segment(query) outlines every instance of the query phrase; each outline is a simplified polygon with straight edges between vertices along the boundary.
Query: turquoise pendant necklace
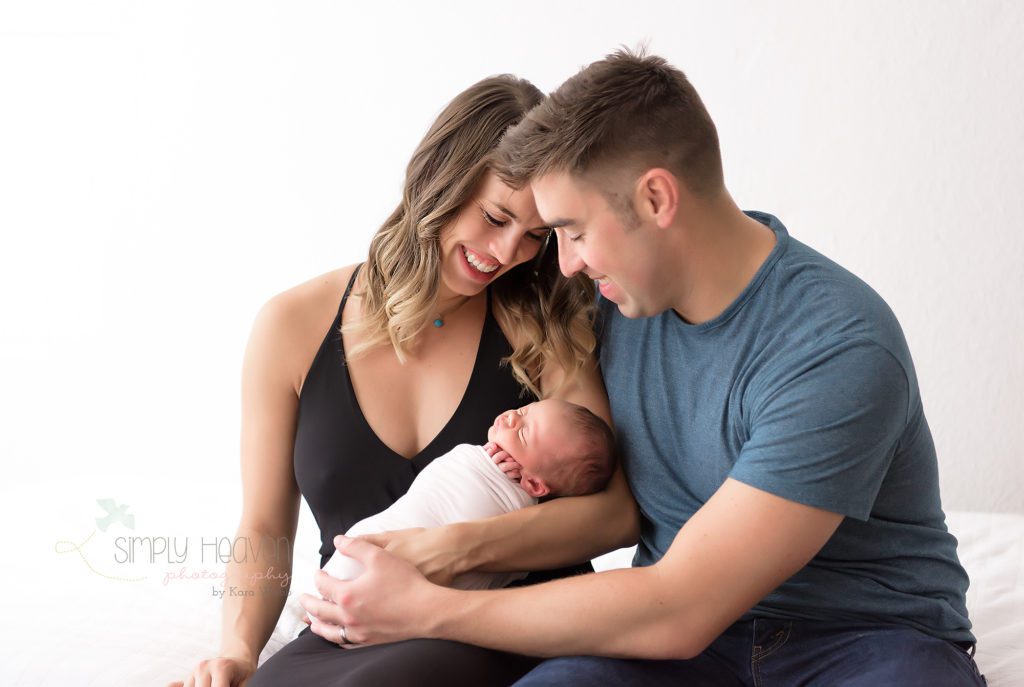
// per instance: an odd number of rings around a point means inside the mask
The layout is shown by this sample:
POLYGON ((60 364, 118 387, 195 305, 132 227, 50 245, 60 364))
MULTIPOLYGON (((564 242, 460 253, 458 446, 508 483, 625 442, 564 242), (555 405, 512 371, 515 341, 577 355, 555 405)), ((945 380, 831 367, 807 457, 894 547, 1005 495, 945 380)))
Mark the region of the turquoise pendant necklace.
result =
POLYGON ((444 318, 447 317, 463 306, 470 298, 469 296, 465 296, 458 304, 450 308, 445 312, 441 313, 433 322, 433 326, 436 328, 440 328, 444 326, 444 318))

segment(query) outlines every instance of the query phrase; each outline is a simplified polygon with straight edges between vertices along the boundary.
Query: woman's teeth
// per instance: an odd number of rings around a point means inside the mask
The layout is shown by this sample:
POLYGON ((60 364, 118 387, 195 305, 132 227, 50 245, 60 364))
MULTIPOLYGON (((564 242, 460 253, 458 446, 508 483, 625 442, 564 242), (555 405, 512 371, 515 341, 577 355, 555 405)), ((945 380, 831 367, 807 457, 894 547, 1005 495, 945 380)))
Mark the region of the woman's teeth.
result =
POLYGON ((497 270, 500 265, 496 264, 490 265, 480 260, 471 252, 467 248, 463 247, 464 254, 468 262, 477 270, 484 273, 491 273, 497 270))

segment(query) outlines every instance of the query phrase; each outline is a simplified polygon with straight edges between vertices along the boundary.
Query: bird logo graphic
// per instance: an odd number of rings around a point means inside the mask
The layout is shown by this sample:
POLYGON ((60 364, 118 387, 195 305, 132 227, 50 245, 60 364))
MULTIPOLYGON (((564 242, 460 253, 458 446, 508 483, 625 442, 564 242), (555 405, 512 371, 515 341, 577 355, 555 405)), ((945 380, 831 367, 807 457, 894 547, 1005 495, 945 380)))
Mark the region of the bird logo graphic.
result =
POLYGON ((105 532, 110 525, 119 522, 126 527, 130 529, 134 529, 134 516, 127 513, 129 506, 125 504, 118 505, 114 499, 97 499, 98 505, 106 511, 107 516, 95 518, 97 526, 101 531, 105 532))

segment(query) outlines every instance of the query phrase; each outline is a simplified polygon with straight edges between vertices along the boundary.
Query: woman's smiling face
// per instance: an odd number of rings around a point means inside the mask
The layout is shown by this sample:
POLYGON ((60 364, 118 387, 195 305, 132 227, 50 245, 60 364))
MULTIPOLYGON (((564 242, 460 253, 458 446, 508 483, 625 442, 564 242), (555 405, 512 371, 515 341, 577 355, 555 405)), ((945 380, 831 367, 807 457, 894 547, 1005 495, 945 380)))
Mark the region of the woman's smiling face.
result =
POLYGON ((530 186, 517 191, 506 185, 496 174, 488 169, 470 200, 464 204, 451 223, 442 230, 440 244, 442 282, 452 295, 472 296, 480 292, 488 284, 516 266, 536 256, 548 231, 539 217, 530 186))

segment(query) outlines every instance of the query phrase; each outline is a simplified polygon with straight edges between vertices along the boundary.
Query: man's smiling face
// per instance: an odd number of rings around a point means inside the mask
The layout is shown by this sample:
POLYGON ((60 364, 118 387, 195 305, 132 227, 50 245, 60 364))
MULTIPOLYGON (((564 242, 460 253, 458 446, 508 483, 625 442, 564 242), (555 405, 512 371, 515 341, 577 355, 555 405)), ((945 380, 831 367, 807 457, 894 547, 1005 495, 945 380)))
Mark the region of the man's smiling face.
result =
MULTIPOLYGON (((639 215, 635 226, 629 227, 599 190, 565 172, 550 172, 531 181, 538 212, 545 223, 557 232, 559 264, 562 273, 569 277, 581 271, 596 281, 603 296, 617 304, 622 314, 632 318, 656 315, 668 308, 665 275, 659 273, 659 242, 654 240, 656 228, 639 215)), ((632 202, 631 193, 625 202, 632 202)))

